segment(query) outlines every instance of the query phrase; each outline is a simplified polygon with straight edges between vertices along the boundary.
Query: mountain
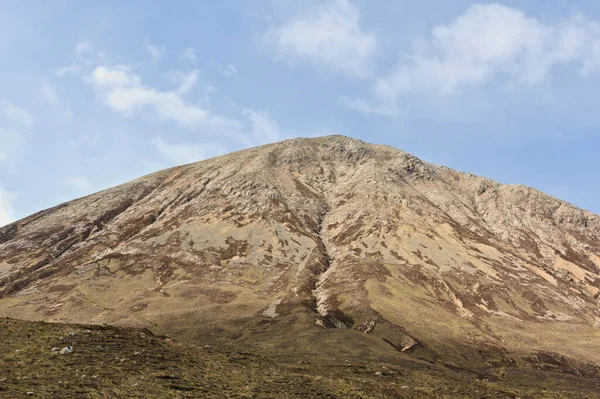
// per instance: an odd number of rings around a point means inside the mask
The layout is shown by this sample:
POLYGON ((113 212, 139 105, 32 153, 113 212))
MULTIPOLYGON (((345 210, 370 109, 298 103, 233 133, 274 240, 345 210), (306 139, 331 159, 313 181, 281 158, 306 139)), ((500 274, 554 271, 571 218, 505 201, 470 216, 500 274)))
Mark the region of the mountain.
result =
POLYGON ((39 212, 0 229, 0 316, 30 320, 142 327, 184 342, 216 345, 284 357, 293 354, 341 354, 388 360, 411 359, 461 370, 494 367, 500 377, 507 369, 523 367, 554 372, 598 376, 600 349, 600 217, 528 187, 499 184, 488 179, 426 163, 406 152, 341 136, 288 140, 158 172, 125 184, 39 212))

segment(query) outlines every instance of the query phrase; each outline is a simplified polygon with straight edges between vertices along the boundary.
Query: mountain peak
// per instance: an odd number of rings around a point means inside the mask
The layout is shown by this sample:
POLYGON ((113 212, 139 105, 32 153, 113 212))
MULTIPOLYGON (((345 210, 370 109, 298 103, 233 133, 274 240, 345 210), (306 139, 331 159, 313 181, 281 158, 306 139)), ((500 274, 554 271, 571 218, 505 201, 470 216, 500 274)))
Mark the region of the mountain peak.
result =
POLYGON ((146 327, 185 340, 284 351, 300 342, 316 342, 315 351, 334 334, 345 334, 340 350, 351 350, 348 345, 419 353, 423 357, 446 357, 457 364, 487 348, 517 358, 538 351, 558 351, 562 356, 593 362, 600 347, 594 344, 600 322, 600 217, 524 186, 507 186, 479 177, 426 163, 403 151, 338 135, 324 137, 288 140, 154 173, 126 184, 43 211, 0 229, 0 316, 67 322, 105 323, 146 327))

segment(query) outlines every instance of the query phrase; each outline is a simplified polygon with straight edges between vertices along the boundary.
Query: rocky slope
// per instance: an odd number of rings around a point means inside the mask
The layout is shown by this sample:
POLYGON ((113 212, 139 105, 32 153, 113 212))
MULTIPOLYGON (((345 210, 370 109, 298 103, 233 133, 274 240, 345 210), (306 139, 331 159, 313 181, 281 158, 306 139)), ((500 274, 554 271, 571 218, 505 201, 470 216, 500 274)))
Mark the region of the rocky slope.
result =
POLYGON ((0 315, 32 320, 108 324, 143 327, 187 341, 237 346, 276 353, 335 350, 339 353, 381 354, 398 350, 429 361, 445 359, 455 367, 489 363, 506 364, 546 352, 585 363, 594 370, 600 353, 600 217, 527 187, 502 185, 487 179, 429 164, 391 147, 370 144, 338 135, 320 138, 290 140, 162 171, 120 186, 46 210, 0 229, 0 315))

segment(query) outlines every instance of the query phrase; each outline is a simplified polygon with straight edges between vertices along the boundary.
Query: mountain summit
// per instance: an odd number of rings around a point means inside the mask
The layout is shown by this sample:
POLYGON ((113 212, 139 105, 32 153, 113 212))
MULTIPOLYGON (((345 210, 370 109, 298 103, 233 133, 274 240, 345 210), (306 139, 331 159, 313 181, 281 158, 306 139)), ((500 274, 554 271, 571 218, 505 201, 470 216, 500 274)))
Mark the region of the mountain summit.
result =
POLYGON ((274 353, 332 351, 384 355, 394 353, 432 361, 442 359, 455 367, 472 364, 513 364, 533 357, 551 368, 573 359, 592 368, 600 355, 600 217, 528 187, 499 184, 488 179, 430 164, 400 150, 339 136, 284 141, 154 173, 122 185, 42 211, 0 229, 0 316, 33 320, 138 326, 182 340, 262 350, 274 353), (552 354, 551 360, 542 360, 541 353, 552 354))

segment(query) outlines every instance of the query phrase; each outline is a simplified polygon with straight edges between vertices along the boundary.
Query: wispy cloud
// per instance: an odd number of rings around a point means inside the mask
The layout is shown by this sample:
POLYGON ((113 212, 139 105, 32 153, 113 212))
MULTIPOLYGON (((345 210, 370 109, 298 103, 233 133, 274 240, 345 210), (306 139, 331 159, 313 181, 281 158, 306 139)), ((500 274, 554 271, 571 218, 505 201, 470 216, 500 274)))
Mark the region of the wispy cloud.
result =
POLYGON ((9 224, 15 220, 15 211, 12 203, 15 197, 15 195, 7 191, 0 185, 0 227, 9 224))
POLYGON ((70 107, 68 107, 59 113, 60 118, 64 121, 67 121, 72 119, 73 115, 73 113, 70 107))
POLYGON ((147 53, 151 56, 154 61, 156 61, 163 57, 166 53, 166 48, 163 46, 156 46, 151 44, 147 42, 144 47, 147 53))
POLYGON ((93 44, 90 42, 80 41, 75 44, 74 49, 76 56, 74 61, 69 65, 58 68, 54 71, 54 75, 58 77, 73 76, 82 75, 90 70, 95 65, 100 62, 108 62, 106 53, 101 51, 95 53, 93 44))
POLYGON ((42 82, 40 89, 40 95, 42 99, 52 105, 57 105, 60 101, 58 96, 54 90, 48 83, 44 82, 42 82))
POLYGON ((349 98, 345 97, 340 100, 341 104, 350 109, 356 110, 367 115, 378 115, 396 118, 406 112, 399 110, 395 104, 387 103, 372 104, 368 101, 364 99, 360 98, 349 98))
POLYGON ((78 176, 74 176, 68 178, 63 181, 69 187, 76 192, 77 195, 82 195, 91 193, 95 191, 94 185, 90 181, 84 177, 78 176))
POLYGON ((193 70, 189 73, 185 73, 178 71, 172 72, 170 75, 171 79, 178 87, 176 90, 179 94, 184 95, 190 92, 195 85, 197 84, 199 75, 199 70, 193 70))
POLYGON ((8 162, 15 157, 15 153, 19 151, 23 146, 25 139, 24 135, 26 134, 26 131, 7 125, 0 123, 0 163, 8 162))
POLYGON ((228 145, 218 142, 211 141, 195 142, 187 142, 169 143, 162 138, 158 137, 153 139, 151 143, 157 152, 172 165, 176 165, 195 162, 212 157, 225 154, 235 148, 242 146, 254 146, 274 142, 283 139, 285 136, 282 132, 277 122, 273 119, 264 111, 258 111, 251 109, 244 109, 243 114, 246 118, 245 127, 239 130, 229 131, 227 136, 223 137, 228 145))
POLYGON ((276 59, 286 63, 307 62, 325 68, 331 71, 343 73, 350 76, 365 77, 370 74, 370 65, 375 54, 377 46, 376 34, 364 31, 360 25, 360 14, 359 9, 347 0, 331 0, 324 4, 313 6, 282 25, 272 27, 259 38, 263 43, 272 49, 276 59))
POLYGON ((24 109, 11 103, 7 102, 0 102, 0 123, 4 121, 6 123, 14 125, 18 127, 25 128, 30 128, 35 124, 35 119, 24 109))
POLYGON ((81 65, 76 63, 63 67, 57 69, 54 73, 57 77, 61 77, 69 75, 76 75, 81 73, 82 69, 81 65))
POLYGON ((35 119, 27 110, 9 102, 0 102, 0 163, 7 162, 16 158, 23 147, 28 135, 35 124, 35 119))
POLYGON ((284 135, 281 130, 277 122, 264 111, 258 111, 251 109, 246 109, 242 112, 248 119, 251 128, 243 134, 245 144, 252 146, 274 142, 283 139, 284 135))
POLYGON ((226 77, 236 77, 238 72, 237 69, 234 65, 230 64, 228 64, 220 68, 221 73, 226 77))
POLYGON ((76 55, 80 56, 93 51, 93 44, 89 42, 83 41, 81 41, 75 44, 75 51, 76 55))
POLYGON ((195 61, 197 58, 196 51, 195 49, 190 47, 185 49, 181 56, 181 59, 191 61, 195 61))

